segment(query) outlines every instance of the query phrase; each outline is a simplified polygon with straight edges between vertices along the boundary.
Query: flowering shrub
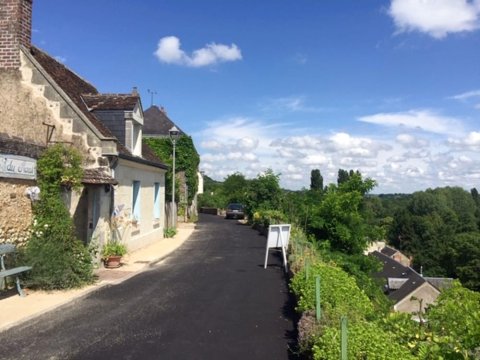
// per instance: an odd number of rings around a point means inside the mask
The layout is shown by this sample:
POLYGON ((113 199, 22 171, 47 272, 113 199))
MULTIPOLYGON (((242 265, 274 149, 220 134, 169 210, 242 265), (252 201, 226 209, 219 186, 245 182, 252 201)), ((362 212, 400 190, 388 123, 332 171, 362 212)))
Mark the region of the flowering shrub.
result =
POLYGON ((62 201, 61 194, 65 179, 68 178, 68 186, 74 189, 79 188, 83 174, 81 167, 81 155, 74 149, 59 144, 46 149, 37 163, 38 183, 41 190, 40 199, 33 207, 34 219, 32 226, 32 234, 26 248, 26 262, 33 267, 28 279, 28 286, 45 289, 61 289, 77 287, 93 281, 93 268, 92 261, 89 251, 82 242, 76 239, 74 225, 68 209, 62 201))

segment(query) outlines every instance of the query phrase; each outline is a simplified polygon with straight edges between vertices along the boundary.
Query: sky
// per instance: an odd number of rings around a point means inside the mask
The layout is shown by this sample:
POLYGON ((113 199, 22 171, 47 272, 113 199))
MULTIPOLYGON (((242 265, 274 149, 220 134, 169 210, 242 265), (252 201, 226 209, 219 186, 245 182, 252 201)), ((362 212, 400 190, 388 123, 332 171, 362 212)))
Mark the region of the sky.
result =
POLYGON ((319 168, 326 184, 335 182, 339 169, 356 170, 378 182, 375 193, 408 193, 442 186, 480 187, 480 0, 112 0, 33 0, 33 43, 60 61, 104 93, 127 93, 138 86, 144 110, 154 104, 165 108, 170 119, 192 137, 201 158, 201 169, 211 178, 221 180, 237 171, 252 179, 270 168, 280 176, 282 187, 293 190, 310 187, 310 170, 319 168))

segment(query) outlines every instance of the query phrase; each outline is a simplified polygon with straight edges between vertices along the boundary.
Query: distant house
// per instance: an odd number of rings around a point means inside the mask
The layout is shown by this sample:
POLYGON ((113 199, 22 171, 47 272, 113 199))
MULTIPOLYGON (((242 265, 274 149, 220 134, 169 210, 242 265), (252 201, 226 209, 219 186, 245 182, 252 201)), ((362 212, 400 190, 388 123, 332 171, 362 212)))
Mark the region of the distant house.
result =
POLYGON ((381 253, 395 260, 405 266, 411 266, 411 259, 404 254, 398 250, 388 246, 384 246, 380 251, 381 251, 381 253))
POLYGON ((155 105, 153 105, 144 111, 144 120, 143 137, 169 137, 169 131, 172 127, 176 126, 180 131, 181 136, 185 134, 178 125, 173 122, 168 116, 166 111, 163 107, 159 107, 155 105))
POLYGON ((0 242, 11 241, 21 243, 27 240, 31 216, 30 203, 23 193, 36 182, 36 160, 43 149, 55 143, 63 143, 76 148, 83 154, 85 175, 83 181, 83 191, 79 194, 73 192, 65 198, 75 222, 78 237, 88 244, 94 239, 101 244, 106 241, 106 231, 111 214, 120 214, 125 221, 122 226, 122 233, 129 249, 135 249, 163 236, 165 180, 166 166, 142 143, 143 111, 139 95, 136 91, 126 94, 102 94, 91 84, 46 53, 31 45, 32 0, 9 0, 8 5, 0 11, 1 38, 0 43, 0 160, 16 162, 33 170, 27 175, 0 173, 0 194, 5 195, 0 210, 0 242))
MULTIPOLYGON (((189 136, 181 128, 181 127, 172 121, 167 114, 165 108, 153 105, 144 111, 144 119, 143 136, 146 138, 167 138, 170 136, 169 131, 174 126, 180 130, 181 135, 189 136)), ((198 181, 198 188, 194 196, 193 204, 190 207, 190 213, 197 214, 197 195, 203 193, 203 175, 198 169, 197 173, 198 181)), ((186 185, 185 172, 177 170, 177 178, 180 182, 180 187, 178 190, 181 196, 177 200, 181 201, 185 200, 185 195, 189 190, 186 185)))
POLYGON ((426 307, 434 302, 440 293, 440 290, 410 267, 403 265, 391 257, 379 251, 375 251, 370 254, 377 258, 383 265, 383 269, 374 276, 385 280, 384 292, 394 303, 394 310, 399 312, 412 313, 424 312, 426 307))

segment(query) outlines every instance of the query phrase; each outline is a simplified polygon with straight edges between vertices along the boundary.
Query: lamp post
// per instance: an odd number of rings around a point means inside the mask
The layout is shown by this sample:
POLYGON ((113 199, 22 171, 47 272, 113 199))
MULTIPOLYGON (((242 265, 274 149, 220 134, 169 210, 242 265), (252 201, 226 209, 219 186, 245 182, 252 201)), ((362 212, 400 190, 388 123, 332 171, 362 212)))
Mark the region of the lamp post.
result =
POLYGON ((176 211, 175 194, 175 171, 176 149, 176 142, 179 137, 180 133, 179 129, 175 126, 173 126, 169 131, 169 135, 173 145, 173 151, 172 172, 172 226, 176 228, 176 215, 177 215, 176 211))

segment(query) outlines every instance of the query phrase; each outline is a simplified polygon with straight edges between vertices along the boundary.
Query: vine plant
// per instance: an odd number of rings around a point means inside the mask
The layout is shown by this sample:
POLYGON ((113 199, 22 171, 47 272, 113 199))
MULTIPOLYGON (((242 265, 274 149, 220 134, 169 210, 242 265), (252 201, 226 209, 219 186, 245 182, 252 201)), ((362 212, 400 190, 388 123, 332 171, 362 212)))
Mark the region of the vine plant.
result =
MULTIPOLYGON (((188 188, 188 203, 191 204, 198 189, 198 178, 197 173, 200 161, 200 157, 196 150, 191 137, 184 135, 177 140, 176 147, 176 172, 180 171, 184 171, 188 188)), ((145 141, 154 152, 165 164, 170 165, 170 169, 167 171, 166 180, 166 184, 171 184, 172 180, 172 171, 171 167, 172 163, 173 146, 169 138, 146 138, 145 141)), ((167 198, 171 198, 171 187, 166 185, 166 194, 167 198)), ((179 194, 175 194, 175 199, 180 199, 179 194)), ((176 186, 177 191, 180 189, 176 186)))
POLYGON ((46 149, 41 156, 37 163, 37 176, 40 189, 40 200, 33 205, 34 218, 32 235, 26 247, 26 259, 33 268, 30 274, 29 285, 33 287, 48 289, 60 289, 77 287, 93 281, 93 268, 91 256, 83 243, 76 238, 74 224, 68 209, 62 199, 62 191, 80 190, 83 174, 81 154, 74 147, 67 147, 62 144, 57 144, 46 149))

